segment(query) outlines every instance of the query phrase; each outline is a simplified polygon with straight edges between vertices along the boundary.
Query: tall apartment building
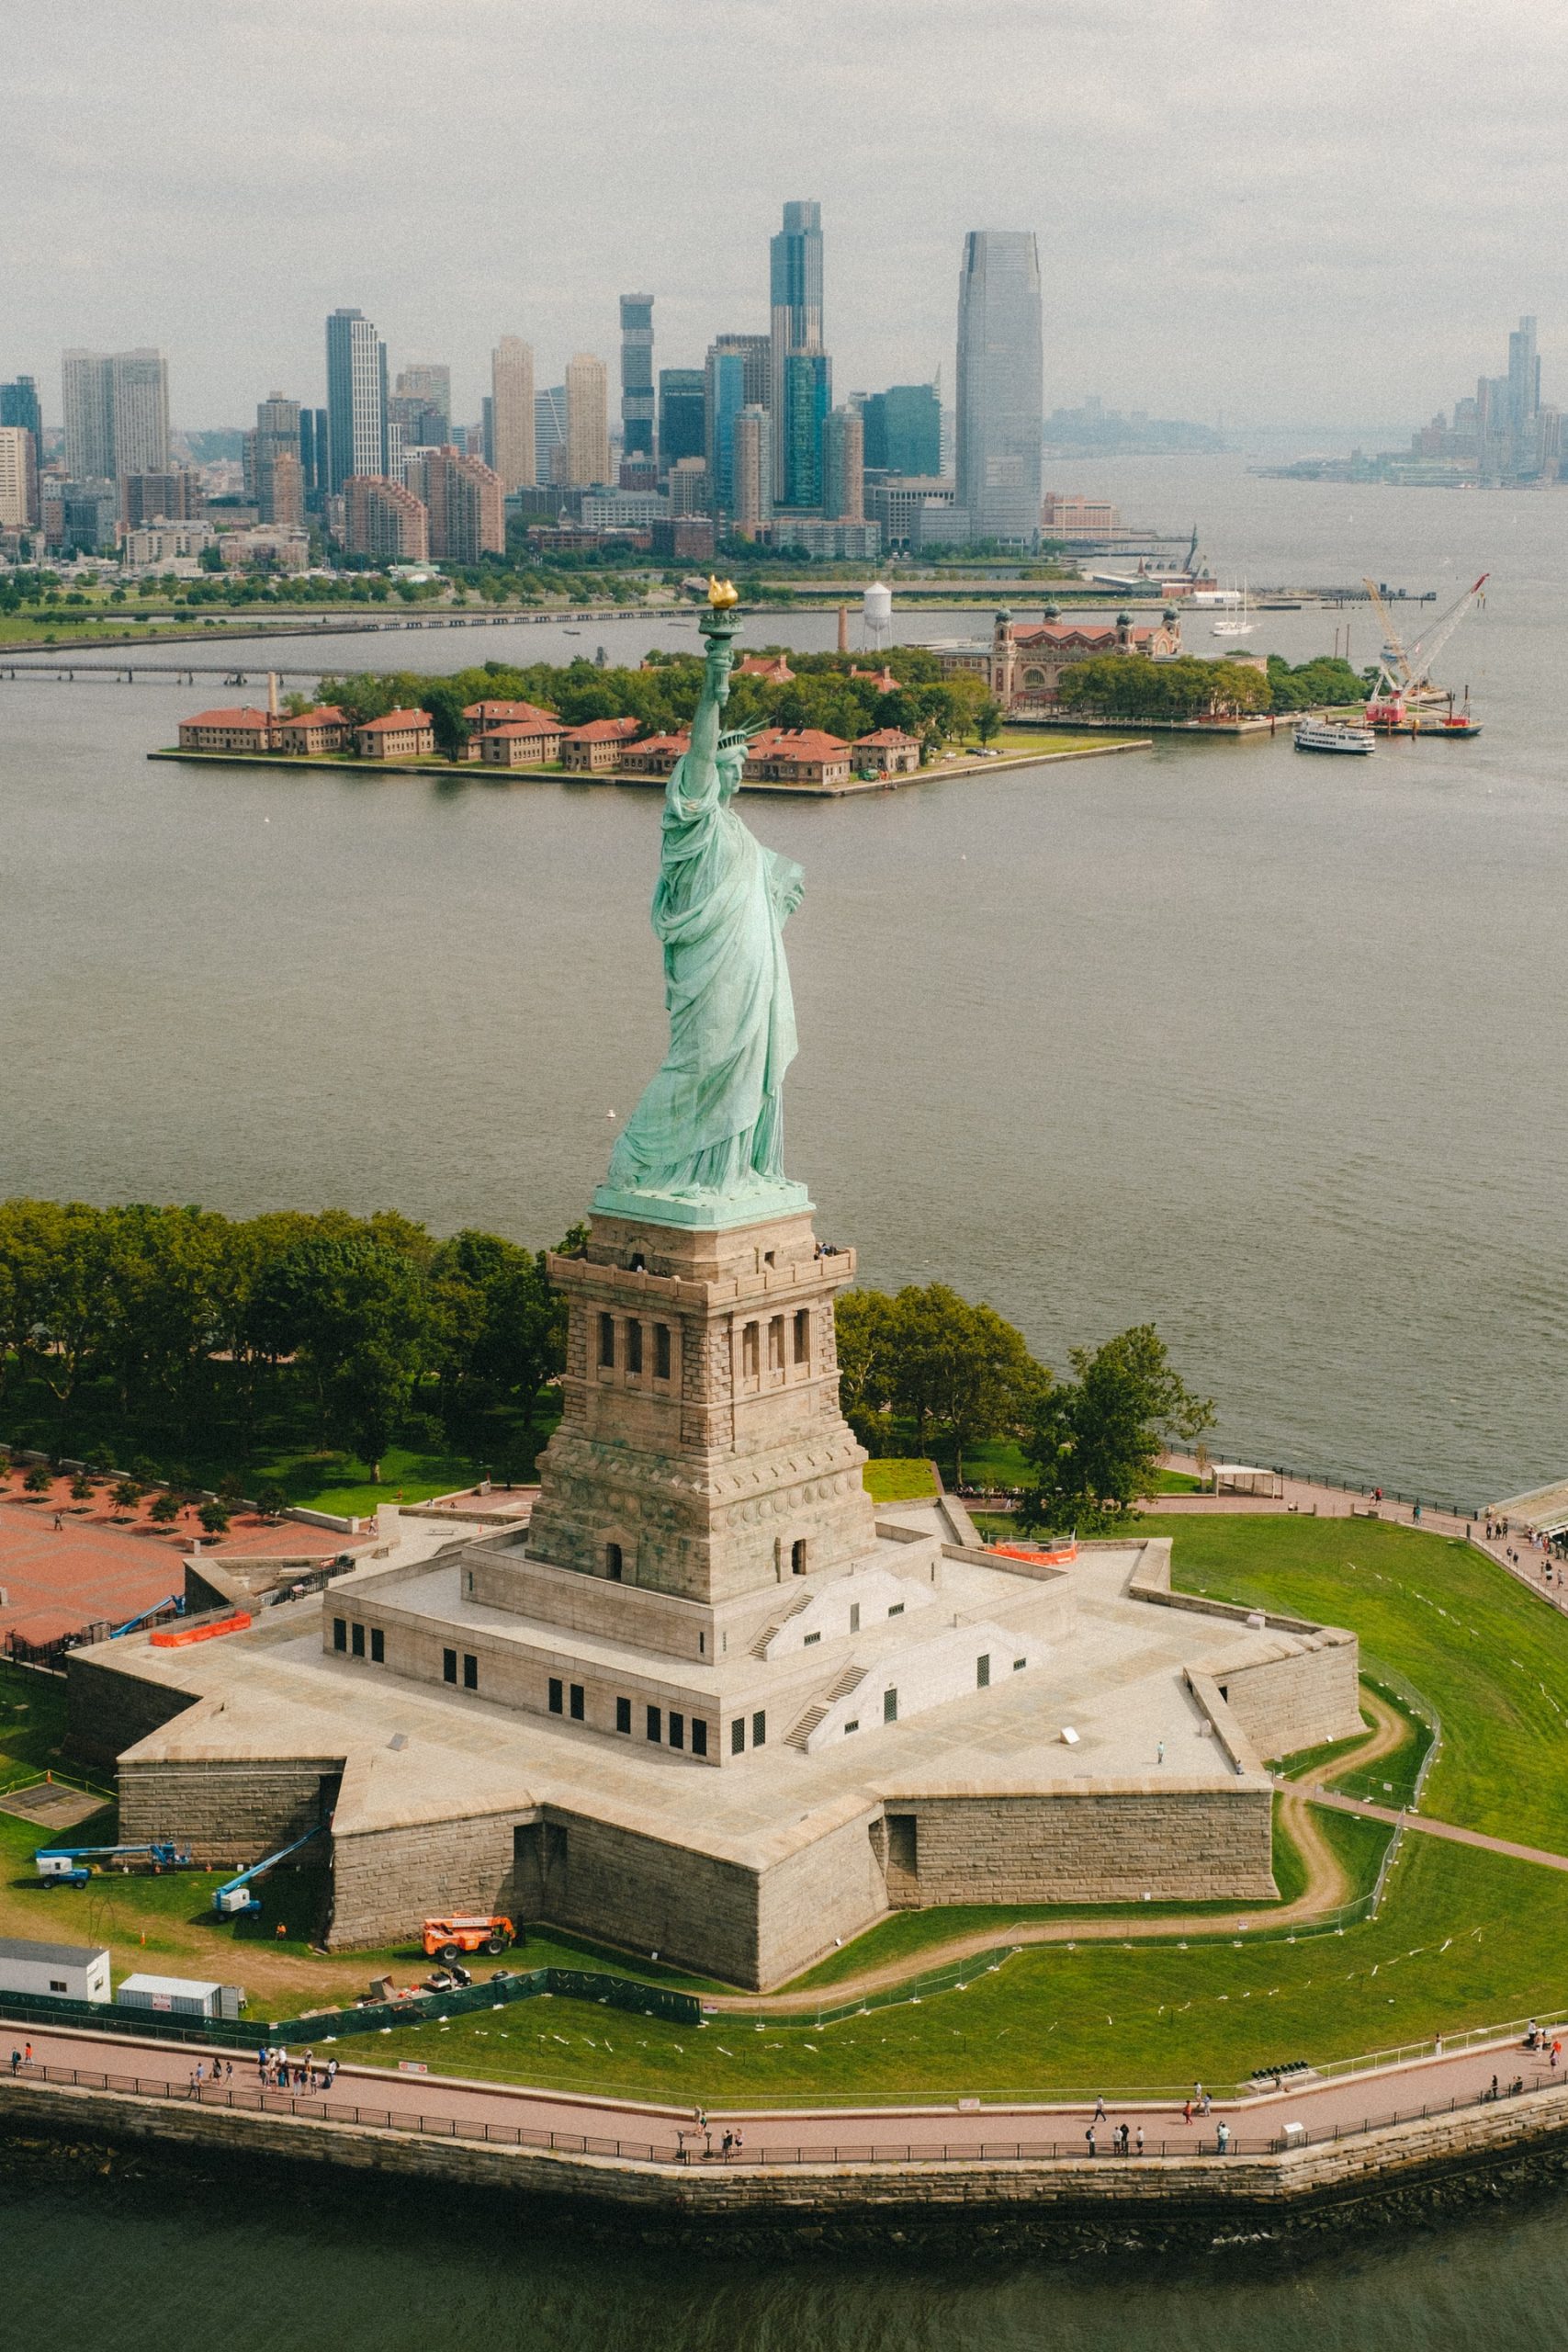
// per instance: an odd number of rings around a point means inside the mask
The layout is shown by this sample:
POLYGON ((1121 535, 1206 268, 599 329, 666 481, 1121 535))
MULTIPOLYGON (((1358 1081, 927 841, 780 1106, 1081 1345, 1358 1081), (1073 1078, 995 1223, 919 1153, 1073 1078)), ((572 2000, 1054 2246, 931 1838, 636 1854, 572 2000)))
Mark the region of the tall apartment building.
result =
POLYGON ((863 428, 861 413, 847 405, 831 410, 823 424, 822 508, 824 519, 857 523, 865 521, 864 497, 863 428))
POLYGON ((62 382, 67 472, 74 480, 113 480, 130 473, 160 473, 169 469, 168 367, 162 352, 146 347, 118 354, 104 354, 72 348, 62 356, 62 382))
POLYGON ((477 564, 484 554, 505 551, 505 493, 500 475, 479 459, 449 444, 412 453, 407 459, 408 488, 423 502, 429 519, 428 553, 432 558, 467 564, 477 564))
POLYGON ((942 472, 942 408, 939 395, 933 384, 895 386, 867 397, 862 407, 864 438, 864 463, 867 468, 898 476, 930 478, 942 472))
POLYGON ((716 511, 730 511, 734 424, 744 407, 750 405, 770 409, 770 341, 765 335, 724 334, 717 337, 707 352, 704 372, 704 450, 716 511))
POLYGON ((1537 318, 1532 315, 1522 315, 1517 329, 1509 334, 1507 386, 1508 423, 1517 440, 1522 441, 1533 433, 1540 404, 1540 363, 1537 346, 1537 318))
POLYGON ((304 408, 300 411, 299 432, 299 454, 305 494, 308 500, 317 500, 327 492, 329 481, 329 448, 327 410, 304 408))
POLYGON ((622 458, 624 464, 653 464, 655 456, 655 401, 653 364, 653 296, 641 294, 620 296, 622 458))
POLYGON ((682 459, 696 458, 705 459, 705 373, 699 369, 663 369, 659 371, 657 456, 660 475, 667 475, 682 459))
POLYGON ((571 488, 610 482, 610 452, 608 428, 607 372, 604 362, 592 355, 579 353, 566 366, 567 441, 567 481, 571 488))
POLYGON ((775 459, 774 484, 784 483, 784 504, 814 510, 822 504, 824 434, 831 402, 831 366, 827 355, 819 351, 797 351, 786 357, 784 369, 783 435, 785 444, 783 466, 775 459))
POLYGON ((0 384, 0 427, 17 427, 27 430, 33 435, 35 457, 42 457, 42 418, 36 381, 31 376, 20 375, 11 382, 0 384))
POLYGON ((493 350, 491 363, 491 461, 507 493, 538 481, 533 347, 513 335, 503 335, 493 350))
POLYGON ((957 504, 967 512, 974 537, 1032 546, 1038 538, 1041 503, 1043 388, 1041 280, 1036 239, 1032 232, 976 231, 965 238, 959 297, 957 348, 957 504))
POLYGON ((19 425, 0 425, 0 530, 24 530, 36 527, 40 520, 36 446, 31 430, 19 425))
POLYGON ((327 489, 335 493, 355 475, 389 476, 387 356, 373 323, 356 309, 341 308, 329 315, 326 327, 328 445, 327 489))
POLYGON ((671 467, 667 480, 667 492, 670 516, 682 518, 694 515, 709 515, 712 511, 712 499, 707 467, 703 456, 699 454, 678 458, 671 467))
POLYGON ((805 504, 812 502, 794 498, 787 473, 793 438, 786 413, 787 361, 793 354, 823 349, 823 249, 819 202, 794 200, 784 205, 782 230, 770 240, 770 380, 768 401, 775 423, 774 499, 805 504))
POLYGON ((744 405, 733 425, 730 513, 733 529, 740 537, 755 539, 770 529, 773 515, 771 413, 759 403, 744 405))
POLYGON ((382 476, 352 475, 344 486, 346 551, 385 561, 423 561, 430 554, 427 511, 420 498, 403 485, 382 476))

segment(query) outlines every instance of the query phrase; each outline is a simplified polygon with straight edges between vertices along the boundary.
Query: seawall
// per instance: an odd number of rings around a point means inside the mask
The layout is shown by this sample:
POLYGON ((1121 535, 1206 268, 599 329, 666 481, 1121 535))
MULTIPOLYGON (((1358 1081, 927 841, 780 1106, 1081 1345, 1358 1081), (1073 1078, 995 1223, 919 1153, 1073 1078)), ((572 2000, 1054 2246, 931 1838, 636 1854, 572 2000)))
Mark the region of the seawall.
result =
POLYGON ((1025 2248, 1070 2255, 1137 2247, 1150 2252, 1228 2244, 1302 2243, 1430 2222, 1568 2184, 1568 2086, 1273 2155, 1029 2159, 808 2160, 798 2165, 671 2164, 442 2137, 353 2122, 226 2109, 181 2100, 21 2080, 0 2081, 0 2134, 11 2141, 137 2148, 164 2161, 340 2168, 345 2175, 391 2175, 463 2194, 498 2194, 538 2221, 663 2245, 781 2252, 822 2245, 889 2246, 936 2253, 1025 2248))

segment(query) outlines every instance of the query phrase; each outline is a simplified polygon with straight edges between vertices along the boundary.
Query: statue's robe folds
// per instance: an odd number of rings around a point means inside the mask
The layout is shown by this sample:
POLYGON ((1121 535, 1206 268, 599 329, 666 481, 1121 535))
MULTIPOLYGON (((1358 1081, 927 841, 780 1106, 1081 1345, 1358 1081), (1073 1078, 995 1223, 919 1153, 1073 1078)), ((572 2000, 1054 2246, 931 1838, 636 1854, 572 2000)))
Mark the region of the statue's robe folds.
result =
POLYGON ((733 752, 716 758, 698 724, 692 747, 670 777, 663 813, 661 865, 652 904, 653 928, 662 945, 671 1035, 666 1057, 615 1146, 607 1179, 615 1190, 681 1196, 746 1190, 782 1180, 782 1085, 796 1049, 796 1027, 781 928, 802 892, 803 869, 760 844, 729 805, 740 771, 733 752))

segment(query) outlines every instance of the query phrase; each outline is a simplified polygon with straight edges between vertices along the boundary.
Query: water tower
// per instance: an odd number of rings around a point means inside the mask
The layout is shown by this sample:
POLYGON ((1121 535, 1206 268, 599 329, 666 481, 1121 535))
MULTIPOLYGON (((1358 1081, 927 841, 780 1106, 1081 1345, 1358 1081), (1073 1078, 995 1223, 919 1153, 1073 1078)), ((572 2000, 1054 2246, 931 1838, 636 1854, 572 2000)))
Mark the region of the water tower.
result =
POLYGON ((878 582, 867 587, 863 594, 863 615, 864 643, 871 648, 881 650, 890 642, 892 621, 892 592, 885 583, 878 582))

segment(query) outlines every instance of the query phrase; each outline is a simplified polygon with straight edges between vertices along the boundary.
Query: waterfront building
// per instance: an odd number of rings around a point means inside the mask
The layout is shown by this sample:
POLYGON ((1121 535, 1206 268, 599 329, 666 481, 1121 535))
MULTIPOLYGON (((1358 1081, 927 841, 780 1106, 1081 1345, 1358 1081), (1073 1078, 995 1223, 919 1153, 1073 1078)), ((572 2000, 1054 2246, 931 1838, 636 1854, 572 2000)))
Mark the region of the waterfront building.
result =
POLYGON ((318 706, 298 715, 277 718, 272 730, 276 750, 298 756, 323 756, 347 749, 353 729, 344 713, 337 706, 318 706))
POLYGON ((40 520, 38 469, 35 443, 31 431, 19 425, 0 425, 0 531, 27 530, 37 526, 40 520))
POLYGON ((1016 622, 1008 611, 998 612, 989 639, 939 640, 929 647, 946 673, 965 672, 982 678, 991 695, 1010 712, 1048 708, 1056 703, 1061 673, 1079 662, 1109 655, 1132 655, 1153 660, 1174 659, 1181 653, 1181 623, 1174 608, 1167 608, 1157 623, 1136 623, 1124 612, 1113 626, 1078 619, 1062 622, 1051 608, 1039 625, 1016 622))
POLYGON ((372 322, 356 309, 340 308, 329 316, 326 328, 326 367, 328 391, 328 490, 340 492, 351 475, 389 477, 387 354, 372 322))
POLYGON ((898 728, 885 727, 857 738, 852 747, 857 772, 871 770, 885 775, 917 773, 919 765, 919 741, 898 728))
POLYGON ((218 533, 205 521, 164 520, 141 523, 127 529, 120 544, 120 559, 123 568, 135 573, 183 568, 187 572, 197 570, 202 553, 218 541, 218 533))
POLYGON ((1066 495, 1047 491, 1042 503, 1041 527, 1045 537, 1067 541, 1077 539, 1102 540, 1114 535, 1120 528, 1119 508, 1109 501, 1091 499, 1081 493, 1066 495))
POLYGON ((882 551, 881 530, 875 522, 844 522, 787 509, 774 510, 773 544, 777 549, 792 549, 819 560, 874 560, 882 551))
POLYGON ((217 541, 225 571, 252 570, 299 575, 308 569, 310 557, 309 534, 301 527, 273 524, 258 524, 246 528, 221 532, 217 541))
POLYGON ((616 768, 622 751, 642 732, 642 723, 633 717, 596 719, 566 732, 561 739, 560 758, 566 767, 587 773, 604 773, 616 768))
POLYGON ((631 293, 619 297, 621 390, 622 450, 623 464, 643 461, 651 467, 655 461, 655 399, 653 364, 653 296, 631 293))
POLYGON ((831 404, 831 363, 821 351, 799 351, 787 356, 783 368, 784 405, 782 428, 785 445, 783 467, 775 464, 775 485, 783 478, 784 505, 817 510, 823 504, 823 464, 825 427, 831 404))
MULTIPOLYGON (((770 240, 770 386, 764 401, 778 421, 786 413, 786 362, 796 353, 823 351, 823 247, 819 203, 812 199, 785 202, 781 231, 770 240)), ((781 424, 775 456, 774 498, 777 503, 811 503, 812 500, 795 497, 789 487, 790 440, 787 424, 781 424)))
POLYGON ((689 731, 649 737, 637 741, 621 752, 616 770, 621 775, 653 776, 667 780, 677 762, 691 748, 689 731))
POLYGON ((774 654, 746 656, 735 664, 732 674, 738 677, 755 677, 777 684, 785 684, 793 682, 796 674, 789 664, 786 655, 782 651, 774 654))
POLYGON ((492 352, 491 410, 491 424, 490 461, 507 492, 537 481, 534 356, 532 346, 514 335, 502 335, 492 352))
POLYGON ((479 735, 470 737, 469 756, 502 768, 532 767, 553 763, 559 759, 563 731, 560 719, 541 713, 531 718, 511 720, 485 728, 479 735))
POLYGON ((252 707, 231 707, 209 709, 178 723, 179 748, 213 752, 228 751, 261 753, 271 749, 276 721, 267 711, 252 707))
POLYGON ((35 379, 28 375, 19 375, 16 379, 0 385, 0 427, 15 427, 29 431, 33 437, 35 457, 41 461, 43 447, 43 430, 41 410, 35 379))
POLYGON ((612 478, 608 426, 608 378, 604 361, 591 355, 579 353, 568 364, 566 371, 566 481, 570 486, 607 485, 612 478))
POLYGON ((849 782, 852 763, 850 743, 818 729, 780 729, 768 728, 751 740, 743 771, 747 780, 780 786, 835 786, 849 782))
POLYGON ((896 386, 868 396, 862 404, 865 468, 904 477, 934 478, 942 474, 941 399, 933 384, 896 386))
POLYGON ((424 503, 408 487, 378 475, 354 475, 344 483, 344 543, 347 553, 369 557, 379 561, 424 561, 430 555, 428 515, 424 503))
POLYGON ((849 406, 831 409, 824 423, 822 507, 826 519, 858 524, 865 521, 863 467, 863 425, 861 414, 849 406))
POLYGON ((389 760, 433 756, 434 750, 434 726, 429 713, 420 708, 399 708, 357 727, 354 731, 355 749, 361 758, 389 760))
POLYGON ((965 238, 959 297, 957 352, 957 504, 967 511, 974 537, 1031 547, 1038 540, 1041 497, 1043 391, 1041 286, 1037 245, 1033 232, 973 231, 965 238))
POLYGON ((742 408, 733 427, 731 482, 732 492, 731 523, 737 536, 750 539, 764 537, 771 527, 773 511, 773 478, 771 420, 767 411, 755 402, 742 408))
POLYGON ((666 368, 659 371, 657 462, 661 476, 667 476, 679 462, 692 458, 705 459, 705 381, 704 370, 666 368))

